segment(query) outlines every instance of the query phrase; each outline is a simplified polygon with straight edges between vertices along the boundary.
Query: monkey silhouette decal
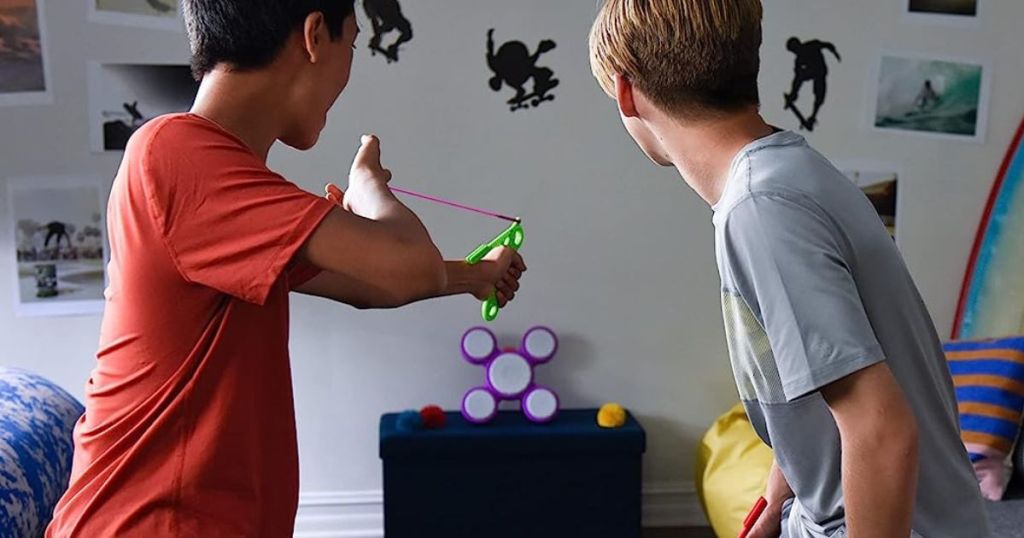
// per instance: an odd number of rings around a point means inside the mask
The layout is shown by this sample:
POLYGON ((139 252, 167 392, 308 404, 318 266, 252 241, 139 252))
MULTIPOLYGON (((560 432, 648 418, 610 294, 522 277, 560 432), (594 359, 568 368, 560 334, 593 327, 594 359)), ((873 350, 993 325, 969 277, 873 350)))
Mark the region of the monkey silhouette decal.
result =
POLYGON ((493 27, 487 33, 487 63, 494 75, 489 82, 491 89, 497 92, 506 84, 516 91, 516 95, 507 101, 511 111, 539 106, 543 102, 554 100, 555 96, 548 93, 559 85, 560 81, 554 77, 554 72, 548 67, 538 67, 537 63, 540 56, 556 48, 556 43, 551 40, 544 40, 540 42, 535 52, 531 54, 525 44, 519 41, 508 41, 495 51, 494 31, 493 27), (527 90, 526 85, 532 81, 532 90, 527 90))
POLYGON ((413 39, 413 31, 411 23, 403 14, 398 0, 364 0, 364 10, 372 25, 373 35, 368 46, 375 57, 377 53, 383 54, 388 63, 399 62, 399 47, 413 39), (382 42, 385 36, 394 31, 398 31, 398 36, 392 44, 384 48, 382 42))

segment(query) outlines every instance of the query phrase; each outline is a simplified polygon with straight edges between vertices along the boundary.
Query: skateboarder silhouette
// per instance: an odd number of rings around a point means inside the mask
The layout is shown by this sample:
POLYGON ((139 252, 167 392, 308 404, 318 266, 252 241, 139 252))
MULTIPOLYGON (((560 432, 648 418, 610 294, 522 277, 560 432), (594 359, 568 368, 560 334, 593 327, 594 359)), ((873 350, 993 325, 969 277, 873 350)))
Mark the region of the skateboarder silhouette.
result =
POLYGON ((494 31, 493 27, 487 33, 487 62, 494 75, 489 82, 490 87, 497 92, 506 84, 516 90, 516 95, 507 101, 511 111, 539 106, 541 103, 554 100, 555 96, 548 93, 561 83, 550 68, 537 65, 539 57, 557 47, 553 40, 544 40, 540 42, 535 52, 531 53, 522 41, 508 41, 495 50, 494 31), (528 92, 525 85, 532 80, 532 92, 528 92))
POLYGON ((399 58, 399 46, 412 40, 413 32, 411 23, 404 15, 398 0, 364 0, 364 10, 372 25, 373 33, 369 47, 373 55, 380 53, 384 55, 388 63, 397 62, 399 58), (396 30, 399 34, 394 42, 385 49, 382 45, 382 41, 385 35, 396 30))
POLYGON ((787 49, 795 55, 794 76, 790 92, 785 95, 785 107, 793 112, 801 123, 801 128, 812 131, 817 123, 817 115, 826 97, 828 69, 823 50, 828 50, 841 62, 841 58, 834 44, 818 40, 810 40, 802 43, 797 37, 791 37, 787 43, 787 49), (814 105, 812 114, 806 117, 796 105, 800 90, 805 81, 813 81, 814 105))

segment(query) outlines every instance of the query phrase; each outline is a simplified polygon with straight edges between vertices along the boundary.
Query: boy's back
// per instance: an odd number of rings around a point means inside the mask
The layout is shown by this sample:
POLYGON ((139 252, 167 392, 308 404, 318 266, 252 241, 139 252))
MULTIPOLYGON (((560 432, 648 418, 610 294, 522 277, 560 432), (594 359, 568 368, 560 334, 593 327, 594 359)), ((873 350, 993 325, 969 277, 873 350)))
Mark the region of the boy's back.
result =
POLYGON ((288 292, 321 271, 304 263, 294 263, 295 253, 334 205, 302 190, 271 171, 237 139, 209 121, 189 113, 156 118, 133 136, 111 192, 108 214, 111 248, 110 277, 97 363, 86 386, 86 412, 75 428, 76 449, 70 487, 58 506, 47 536, 286 536, 291 534, 298 498, 298 460, 288 348, 288 292))
POLYGON ((751 143, 737 155, 720 201, 714 206, 718 263, 722 279, 723 308, 732 362, 739 391, 758 434, 774 448, 776 459, 797 496, 784 537, 827 537, 844 523, 840 435, 820 388, 882 360, 890 367, 916 417, 920 439, 918 484, 912 529, 923 536, 987 537, 982 503, 966 452, 960 441, 954 392, 938 338, 926 309, 893 242, 864 194, 798 135, 784 131, 751 143))

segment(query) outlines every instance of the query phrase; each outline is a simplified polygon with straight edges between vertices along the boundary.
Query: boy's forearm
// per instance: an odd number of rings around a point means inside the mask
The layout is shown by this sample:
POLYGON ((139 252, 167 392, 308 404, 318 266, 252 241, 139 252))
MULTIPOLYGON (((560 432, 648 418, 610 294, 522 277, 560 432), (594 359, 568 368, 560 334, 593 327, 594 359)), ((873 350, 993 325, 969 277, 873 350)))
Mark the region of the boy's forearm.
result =
POLYGON ((480 286, 480 281, 479 272, 475 266, 470 265, 463 260, 450 260, 445 262, 445 267, 447 278, 447 284, 445 288, 439 296, 447 296, 471 293, 480 286))
POLYGON ((895 376, 884 360, 857 371, 825 387, 821 391, 835 420, 841 438, 842 482, 848 536, 852 538, 905 538, 910 535, 916 496, 918 468, 918 427, 915 414, 895 376))
POLYGON ((848 538, 903 538, 910 536, 915 503, 918 466, 917 434, 906 434, 895 439, 876 438, 878 443, 852 441, 842 443, 842 480, 848 538))

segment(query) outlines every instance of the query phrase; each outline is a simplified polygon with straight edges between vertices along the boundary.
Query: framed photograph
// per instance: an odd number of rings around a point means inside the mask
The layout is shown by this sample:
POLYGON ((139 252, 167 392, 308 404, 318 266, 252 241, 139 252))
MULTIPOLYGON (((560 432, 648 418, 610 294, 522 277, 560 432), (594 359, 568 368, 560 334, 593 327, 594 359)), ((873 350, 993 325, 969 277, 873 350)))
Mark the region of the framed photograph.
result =
POLYGON ((181 0, 86 0, 89 4, 89 20, 98 23, 131 26, 154 29, 184 31, 184 26, 181 16, 181 0))
POLYGON ((0 0, 0 106, 47 104, 52 102, 49 69, 46 51, 46 33, 43 0, 0 0))
POLYGON ((900 202, 899 179, 900 173, 893 168, 882 165, 851 164, 841 167, 843 173, 862 190, 874 207, 880 218, 894 240, 898 240, 898 219, 900 202))
POLYGON ((979 18, 979 3, 983 0, 898 0, 904 3, 904 18, 910 22, 958 26, 971 26, 976 25, 979 18))
POLYGON ((15 248, 9 255, 15 269, 15 313, 19 316, 50 316, 95 314, 103 311, 106 274, 107 247, 103 209, 105 205, 103 182, 97 179, 61 178, 25 178, 9 180, 8 185, 9 212, 15 248))
POLYGON ((89 95, 90 141, 93 152, 123 151, 131 135, 149 120, 164 114, 187 111, 191 108, 200 84, 194 80, 188 65, 91 64, 89 71, 89 95))
POLYGON ((898 131, 926 136, 983 142, 986 134, 991 70, 981 62, 906 54, 883 53, 871 78, 875 81, 871 108, 871 125, 875 130, 898 131))

